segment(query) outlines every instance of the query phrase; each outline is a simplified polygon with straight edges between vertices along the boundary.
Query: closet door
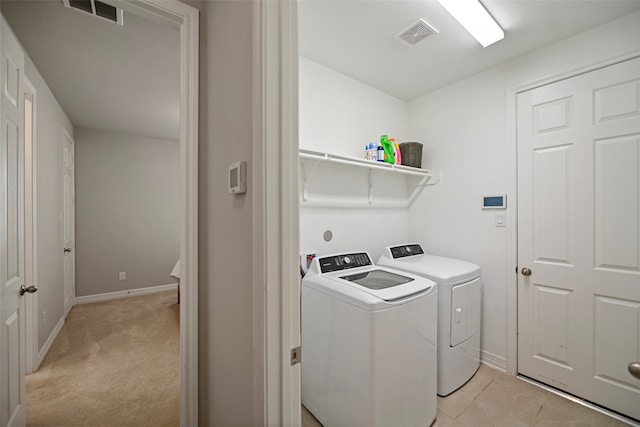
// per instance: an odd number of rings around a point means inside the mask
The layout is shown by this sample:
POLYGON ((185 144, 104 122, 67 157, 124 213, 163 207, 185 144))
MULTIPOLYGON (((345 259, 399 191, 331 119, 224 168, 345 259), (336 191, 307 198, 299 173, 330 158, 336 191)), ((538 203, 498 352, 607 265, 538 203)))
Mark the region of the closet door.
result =
POLYGON ((640 361, 640 60, 634 59, 519 94, 517 99, 518 123, 518 369, 520 373, 636 419, 640 419, 640 381, 630 373, 630 365, 640 361))

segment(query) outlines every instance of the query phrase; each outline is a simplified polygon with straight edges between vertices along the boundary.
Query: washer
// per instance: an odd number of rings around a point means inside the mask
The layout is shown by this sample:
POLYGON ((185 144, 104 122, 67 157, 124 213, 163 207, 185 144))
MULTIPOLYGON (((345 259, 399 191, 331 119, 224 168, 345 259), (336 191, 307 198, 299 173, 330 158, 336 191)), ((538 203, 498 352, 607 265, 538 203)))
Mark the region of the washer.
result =
POLYGON ((473 376, 480 366, 480 329, 482 284, 480 267, 464 261, 425 254, 420 244, 405 244, 405 245, 386 247, 377 264, 412 273, 432 280, 438 284, 439 291, 438 316, 438 381, 437 391, 439 396, 446 396, 461 387, 473 376))
POLYGON ((301 384, 302 402, 325 427, 338 426, 429 426, 436 417, 437 287, 433 281, 417 276, 374 265, 366 252, 360 252, 315 258, 302 282, 302 379, 301 384))

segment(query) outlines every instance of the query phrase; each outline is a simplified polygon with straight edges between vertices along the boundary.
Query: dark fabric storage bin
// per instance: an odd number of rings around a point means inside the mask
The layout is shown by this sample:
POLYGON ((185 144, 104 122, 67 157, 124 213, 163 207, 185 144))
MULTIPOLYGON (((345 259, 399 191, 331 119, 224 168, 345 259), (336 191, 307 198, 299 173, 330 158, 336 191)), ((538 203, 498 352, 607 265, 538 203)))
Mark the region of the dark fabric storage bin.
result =
POLYGON ((423 144, 418 142, 404 142, 399 144, 401 155, 401 159, 402 165, 418 168, 421 168, 422 160, 422 152, 423 144))

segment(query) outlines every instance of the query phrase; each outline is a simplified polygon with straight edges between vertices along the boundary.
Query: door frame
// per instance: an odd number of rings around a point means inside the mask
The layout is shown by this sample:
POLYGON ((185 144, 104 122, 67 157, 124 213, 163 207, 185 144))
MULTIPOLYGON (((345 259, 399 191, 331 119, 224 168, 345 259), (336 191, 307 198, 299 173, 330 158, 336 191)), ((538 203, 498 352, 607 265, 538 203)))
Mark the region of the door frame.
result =
MULTIPOLYGON (((26 285, 34 285, 38 283, 37 276, 37 196, 36 160, 37 116, 37 90, 25 74, 23 81, 23 103, 27 93, 31 96, 32 111, 31 124, 31 139, 30 156, 29 160, 25 150, 25 163, 30 160, 31 178, 30 176, 31 183, 30 187, 31 195, 31 219, 26 218, 26 207, 25 210, 25 234, 30 220, 31 236, 30 242, 28 243, 25 235, 25 253, 29 248, 31 252, 31 262, 29 266, 26 262, 28 257, 25 254, 25 275, 28 270, 33 282, 26 285)), ((25 304, 26 363, 25 368, 27 374, 35 372, 39 368, 38 345, 38 293, 36 292, 26 299, 25 304)), ((27 189, 26 179, 25 175, 25 194, 27 189)), ((24 130, 26 134, 26 125, 24 130)))
POLYGON ((154 17, 175 22, 180 28, 180 110, 181 114, 180 127, 180 189, 179 193, 180 233, 180 322, 180 425, 185 427, 198 425, 198 260, 198 154, 199 128, 199 10, 179 0, 137 0, 131 1, 107 0, 107 2, 124 9, 137 9, 152 13, 154 17))
MULTIPOLYGON (((72 265, 74 270, 72 287, 69 306, 67 304, 66 285, 65 262, 64 258, 66 255, 62 251, 63 279, 63 317, 65 320, 71 310, 75 305, 75 297, 76 293, 75 282, 75 203, 71 207, 66 207, 66 202, 64 194, 66 190, 64 186, 64 159, 65 155, 64 151, 65 147, 65 137, 71 144, 74 157, 75 155, 75 141, 69 130, 68 131, 64 125, 61 128, 61 166, 62 176, 61 178, 63 190, 63 204, 62 208, 63 228, 63 240, 61 245, 61 249, 65 247, 64 236, 65 223, 66 223, 67 208, 73 211, 73 236, 74 246, 72 249, 71 255, 73 259, 72 265)), ((72 178, 74 190, 73 198, 75 199, 75 159, 72 168, 72 178)))
POLYGON ((513 201, 512 208, 507 211, 507 224, 514 224, 508 231, 508 252, 507 277, 511 277, 507 284, 507 372, 514 375, 518 374, 517 358, 518 354, 518 297, 517 293, 518 279, 517 265, 518 255, 518 230, 517 215, 518 201, 517 186, 518 182, 517 155, 517 113, 516 104, 517 94, 533 89, 584 74, 635 58, 640 57, 640 50, 634 50, 627 53, 592 63, 585 66, 573 68, 538 78, 509 89, 507 96, 507 157, 508 161, 507 178, 507 184, 509 199, 513 201))
POLYGON ((301 423, 300 364, 291 363, 291 350, 300 344, 300 283, 298 265, 299 237, 298 153, 298 56, 297 3, 289 0, 254 1, 253 20, 254 27, 253 54, 254 61, 253 78, 252 172, 253 204, 253 306, 254 378, 253 417, 256 425, 295 426, 301 423))

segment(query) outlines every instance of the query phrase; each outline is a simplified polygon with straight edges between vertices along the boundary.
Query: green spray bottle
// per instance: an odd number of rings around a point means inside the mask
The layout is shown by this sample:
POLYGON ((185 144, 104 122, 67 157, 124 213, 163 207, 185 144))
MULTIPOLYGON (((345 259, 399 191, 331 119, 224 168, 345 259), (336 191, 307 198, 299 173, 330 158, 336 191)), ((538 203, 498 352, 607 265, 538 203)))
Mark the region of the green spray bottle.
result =
POLYGON ((380 145, 383 147, 385 155, 385 159, 384 160, 386 163, 395 164, 395 150, 393 146, 389 140, 388 135, 381 135, 380 140, 380 145))

